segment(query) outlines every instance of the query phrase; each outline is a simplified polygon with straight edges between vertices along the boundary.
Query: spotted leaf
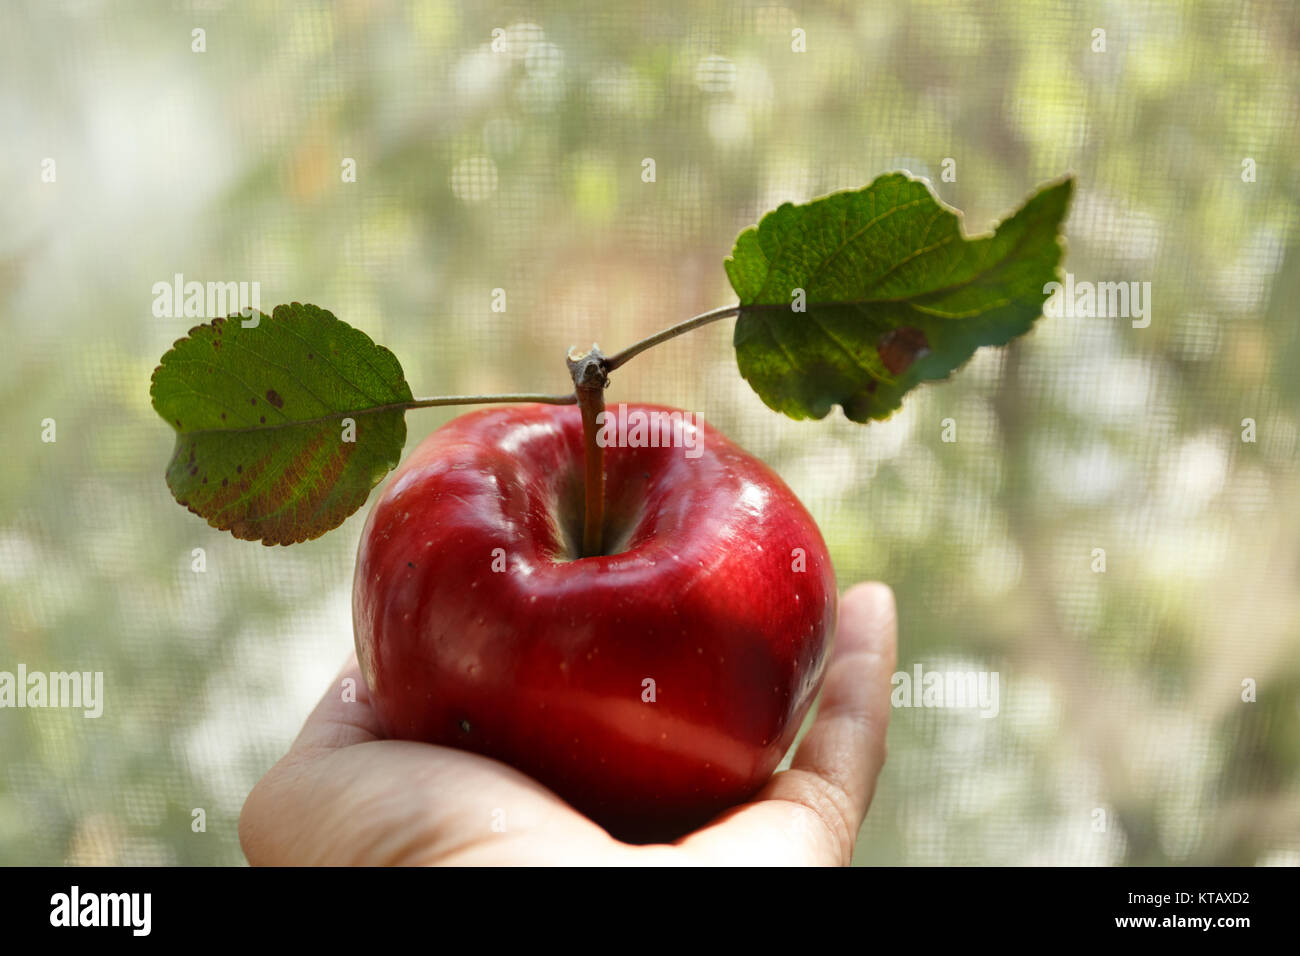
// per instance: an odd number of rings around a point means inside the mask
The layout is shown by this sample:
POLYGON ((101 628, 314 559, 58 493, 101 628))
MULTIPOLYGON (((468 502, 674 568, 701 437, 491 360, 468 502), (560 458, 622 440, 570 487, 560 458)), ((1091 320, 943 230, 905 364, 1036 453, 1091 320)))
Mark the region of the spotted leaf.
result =
POLYGON ((991 234, 965 237, 958 214, 938 200, 927 183, 902 173, 885 174, 863 189, 833 194, 803 205, 784 204, 740 235, 725 268, 741 303, 733 338, 740 372, 767 405, 794 418, 823 418, 837 403, 854 422, 886 418, 900 406, 904 393, 922 381, 945 378, 984 345, 1001 345, 1030 330, 1048 297, 1042 287, 1054 280, 1062 251, 1058 239, 1074 180, 1066 178, 1043 187, 991 234))
POLYGON ((193 328, 163 356, 150 384, 153 407, 177 432, 175 449, 165 477, 174 498, 217 528, 265 544, 290 544, 314 538, 337 526, 364 503, 369 492, 399 460, 406 436, 404 409, 413 397, 395 355, 322 308, 296 303, 276 307, 272 313, 220 319, 193 328))

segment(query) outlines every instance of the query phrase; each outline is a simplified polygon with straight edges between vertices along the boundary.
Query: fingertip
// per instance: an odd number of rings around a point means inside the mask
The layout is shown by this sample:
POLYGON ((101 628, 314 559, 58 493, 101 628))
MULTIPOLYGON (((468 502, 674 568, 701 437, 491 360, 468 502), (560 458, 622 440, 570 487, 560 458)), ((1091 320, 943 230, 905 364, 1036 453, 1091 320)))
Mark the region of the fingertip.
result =
POLYGON ((887 605, 893 607, 895 599, 893 589, 886 583, 879 581, 863 581, 852 586, 844 592, 843 601, 848 602, 878 606, 887 605))
POLYGON ((871 581, 857 584, 849 588, 841 598, 836 640, 842 648, 847 644, 855 649, 894 653, 890 649, 896 644, 897 628, 897 608, 893 589, 883 582, 871 581))
POLYGON ((290 749, 291 754, 320 749, 336 749, 379 738, 383 736, 371 703, 369 689, 354 653, 349 653, 346 661, 306 720, 290 749))

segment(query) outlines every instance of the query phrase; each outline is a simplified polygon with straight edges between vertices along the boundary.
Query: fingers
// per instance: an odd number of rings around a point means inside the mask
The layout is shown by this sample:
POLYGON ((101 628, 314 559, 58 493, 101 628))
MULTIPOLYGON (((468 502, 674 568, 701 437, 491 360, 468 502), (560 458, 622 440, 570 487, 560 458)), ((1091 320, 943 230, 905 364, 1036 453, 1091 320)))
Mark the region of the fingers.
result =
POLYGON ((678 842, 689 860, 730 865, 847 865, 885 757, 885 735, 890 709, 890 680, 896 666, 896 611, 892 591, 884 584, 872 583, 853 587, 842 597, 837 631, 817 717, 799 748, 790 769, 776 775, 752 802, 729 812, 714 823, 678 842))
POLYGON ((382 740, 331 750, 317 750, 296 760, 284 759, 256 785, 246 801, 239 822, 239 837, 246 857, 252 865, 354 865, 377 866, 444 864, 469 865, 531 865, 618 862, 623 847, 537 782, 503 764, 472 753, 410 741, 382 740))
POLYGON ((383 865, 446 862, 473 863, 562 863, 570 854, 589 862, 613 855, 617 843, 537 782, 503 764, 467 752, 408 741, 383 739, 355 658, 351 657, 307 720, 292 748, 257 784, 245 802, 239 821, 240 842, 248 861, 255 865, 383 865))
POLYGON ((336 749, 379 739, 383 736, 376 716, 370 704, 369 690, 361 674, 355 654, 350 654, 346 663, 306 721, 302 730, 289 751, 291 756, 310 751, 336 749))
POLYGON ((891 677, 897 666, 897 613, 892 590, 882 583, 864 583, 851 588, 842 598, 835 642, 816 719, 796 753, 791 769, 775 777, 763 796, 792 802, 810 809, 833 836, 831 849, 845 865, 851 859, 853 845, 870 803, 886 753, 886 731, 890 714, 891 677))

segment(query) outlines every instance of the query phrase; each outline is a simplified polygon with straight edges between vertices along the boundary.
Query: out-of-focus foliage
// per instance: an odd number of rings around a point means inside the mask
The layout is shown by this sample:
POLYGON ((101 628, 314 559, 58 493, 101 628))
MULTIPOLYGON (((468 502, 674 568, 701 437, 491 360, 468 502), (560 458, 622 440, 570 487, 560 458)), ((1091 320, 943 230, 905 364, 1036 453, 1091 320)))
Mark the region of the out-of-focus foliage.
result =
MULTIPOLYGON (((642 355, 615 376, 608 399, 662 401, 695 410, 777 468, 818 517, 844 583, 882 577, 897 588, 902 619, 900 669, 998 671, 998 717, 932 709, 895 709, 888 764, 857 853, 863 863, 1300 863, 1300 482, 1297 474, 1300 260, 1300 15, 1291 1, 1141 4, 668 2, 655 4, 407 2, 118 2, 27 0, 0 9, 0 171, 0 420, 10 465, 0 472, 0 669, 104 671, 107 702, 99 720, 56 710, 0 710, 0 863, 239 863, 236 816, 248 788, 282 751, 350 648, 349 581, 361 515, 319 541, 273 550, 233 540, 173 503, 162 477, 174 437, 148 405, 153 365, 195 319, 154 316, 155 282, 260 281, 262 302, 315 301, 395 351, 416 394, 563 389, 565 348, 597 340, 610 351, 682 318, 734 300, 721 264, 738 232, 774 206, 864 184, 892 168, 926 176, 977 232, 1063 169, 1077 174, 1065 266, 1079 281, 1151 282, 1149 326, 1121 318, 1044 318, 1021 344, 979 355, 953 383, 921 388, 884 424, 791 421, 768 410, 737 374, 725 322, 642 355), (41 442, 44 419, 55 420, 57 442, 41 442)), ((454 412, 412 412, 408 447, 454 412)))

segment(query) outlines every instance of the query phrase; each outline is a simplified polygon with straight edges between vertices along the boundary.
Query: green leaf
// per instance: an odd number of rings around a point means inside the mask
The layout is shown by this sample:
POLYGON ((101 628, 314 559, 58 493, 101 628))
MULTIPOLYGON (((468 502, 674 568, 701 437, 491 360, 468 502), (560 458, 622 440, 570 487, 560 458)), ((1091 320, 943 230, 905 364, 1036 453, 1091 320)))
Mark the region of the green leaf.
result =
POLYGON ((403 404, 414 400, 396 357, 365 334, 315 306, 296 303, 276 307, 270 317, 257 312, 258 323, 236 315, 193 328, 166 353, 152 375, 152 405, 179 433, 165 479, 175 499, 216 527, 244 540, 260 540, 265 544, 289 544, 314 538, 337 526, 364 503, 370 491, 399 460, 406 436, 403 404), (354 441, 346 441, 345 419, 352 419, 354 441))
POLYGON ((884 174, 862 190, 837 193, 800 206, 786 203, 740 234, 725 269, 741 302, 733 340, 741 373, 767 405, 794 418, 822 418, 838 403, 854 422, 886 418, 901 405, 903 395, 919 382, 946 378, 982 345, 1001 345, 1030 330, 1048 296, 1042 288, 1054 280, 1062 252, 1058 236, 1072 190, 1072 177, 1046 185, 991 234, 970 238, 962 234, 959 215, 939 201, 926 183, 902 173, 884 174), (795 291, 802 289, 806 311, 793 310, 795 291))

